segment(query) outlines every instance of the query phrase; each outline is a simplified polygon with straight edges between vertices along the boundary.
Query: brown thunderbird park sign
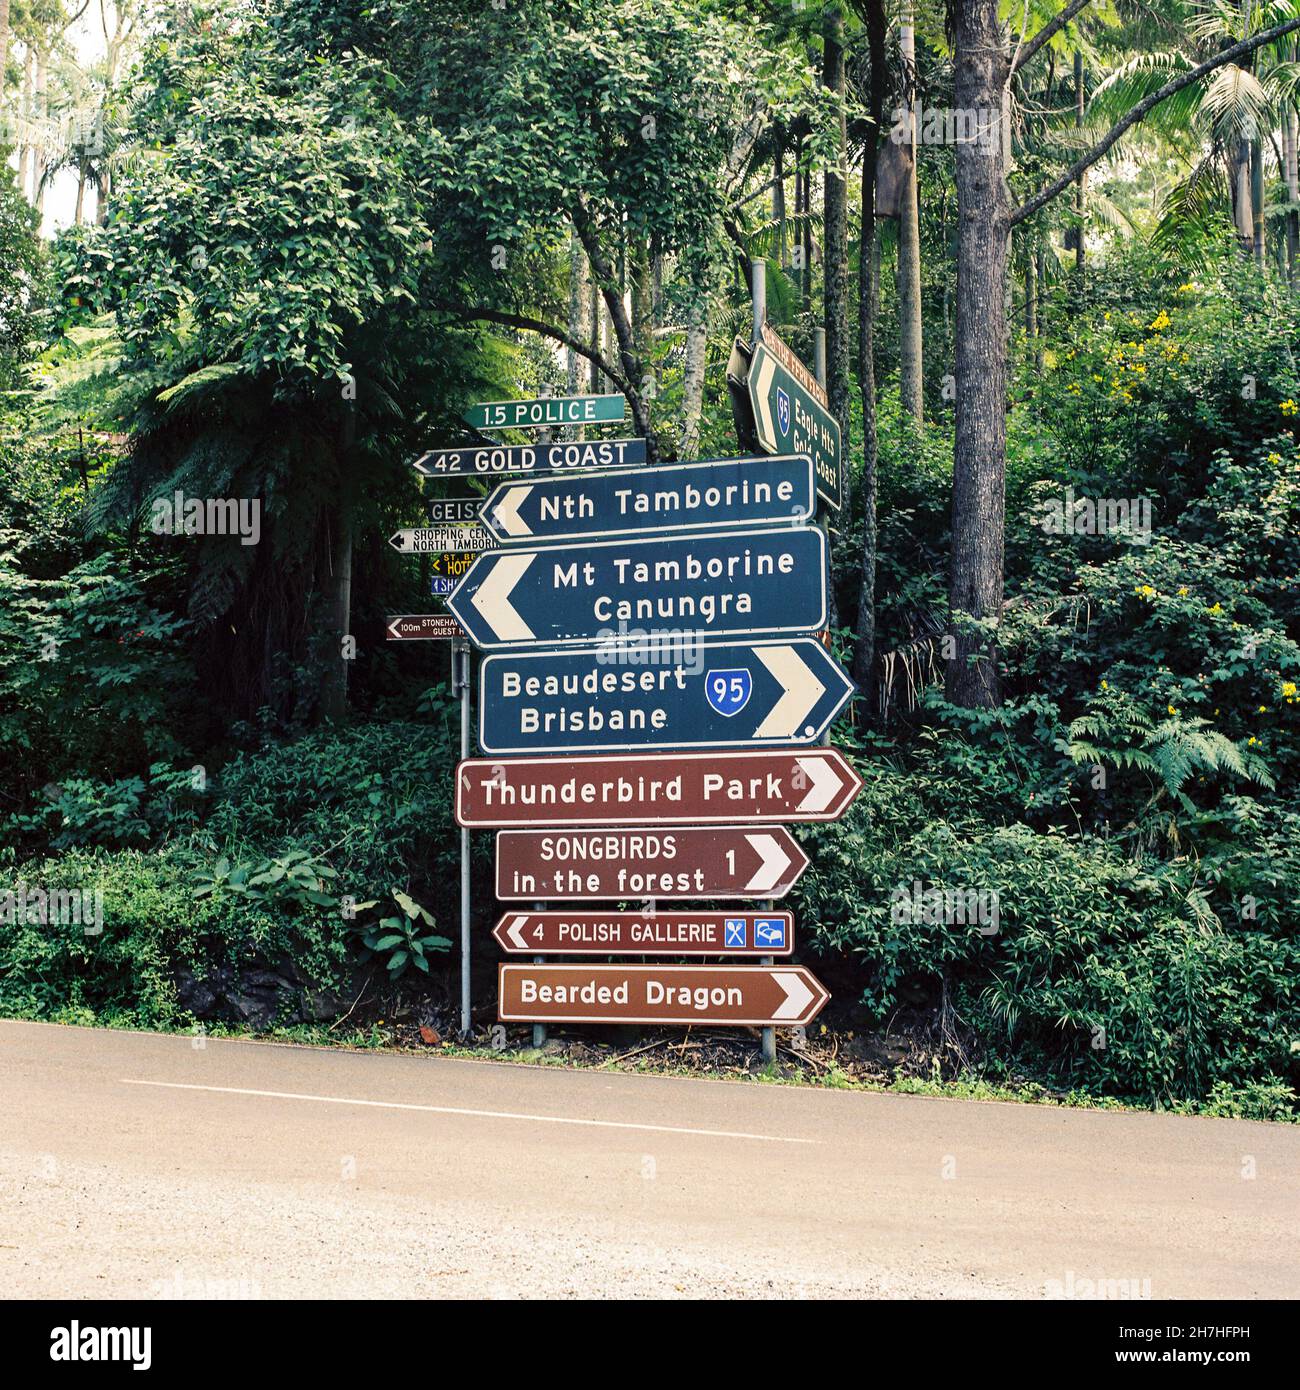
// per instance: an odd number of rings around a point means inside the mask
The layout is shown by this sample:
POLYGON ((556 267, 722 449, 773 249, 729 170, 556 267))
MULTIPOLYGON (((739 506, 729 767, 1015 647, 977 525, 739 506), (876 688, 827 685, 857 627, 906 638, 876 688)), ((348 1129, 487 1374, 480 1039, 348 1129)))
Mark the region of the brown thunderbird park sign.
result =
POLYGON ((499 1016, 503 1021, 706 1025, 797 1026, 810 1022, 828 1002, 828 992, 806 969, 796 966, 565 965, 506 963, 499 966, 499 1016))
POLYGON ((533 955, 576 955, 761 956, 789 954, 793 947, 793 919, 790 913, 727 912, 710 910, 651 913, 582 910, 577 912, 541 911, 507 913, 497 924, 492 935, 507 953, 533 955))
POLYGON ((833 821, 841 818, 864 783, 840 752, 830 747, 722 752, 555 758, 469 759, 460 763, 457 777, 456 820, 465 828, 594 824, 703 824, 713 822, 779 823, 789 821, 833 821))
POLYGON ((497 837, 497 898, 503 900, 548 900, 656 898, 778 898, 784 896, 807 868, 810 861, 788 831, 782 826, 759 828, 734 826, 675 829, 623 829, 551 831, 502 830, 497 837))

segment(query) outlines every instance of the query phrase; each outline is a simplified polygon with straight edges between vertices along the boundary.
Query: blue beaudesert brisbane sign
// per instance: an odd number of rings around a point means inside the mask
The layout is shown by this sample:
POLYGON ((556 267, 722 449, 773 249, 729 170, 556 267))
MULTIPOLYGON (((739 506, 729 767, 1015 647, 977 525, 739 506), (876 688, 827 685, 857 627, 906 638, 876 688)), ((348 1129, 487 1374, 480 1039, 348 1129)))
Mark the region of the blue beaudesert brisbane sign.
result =
POLYGON ((811 520, 816 506, 812 460, 808 455, 765 456, 696 462, 638 470, 508 481, 498 485, 479 513, 484 526, 504 545, 656 534, 669 535, 704 529, 715 531, 767 525, 798 524, 811 520))
POLYGON ((811 526, 719 534, 603 541, 492 552, 476 561, 447 603, 478 647, 490 650, 600 642, 617 636, 629 639, 667 632, 700 637, 812 633, 826 626, 826 546, 824 533, 811 526))
POLYGON ((595 648, 504 653, 483 659, 480 680, 480 746, 485 754, 611 752, 641 749, 812 744, 822 735, 853 693, 853 684, 821 643, 810 638, 761 641, 700 641, 687 638, 668 644, 657 641, 595 648))

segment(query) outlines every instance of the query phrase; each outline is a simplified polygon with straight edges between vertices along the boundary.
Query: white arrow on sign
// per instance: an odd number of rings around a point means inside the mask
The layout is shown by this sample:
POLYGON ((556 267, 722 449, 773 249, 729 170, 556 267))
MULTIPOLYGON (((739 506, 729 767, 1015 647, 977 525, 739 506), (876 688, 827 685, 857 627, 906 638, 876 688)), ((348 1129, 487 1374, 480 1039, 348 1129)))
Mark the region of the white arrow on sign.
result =
POLYGON ((818 813, 826 809, 834 800, 844 784, 838 773, 821 758, 810 758, 798 757, 796 761, 801 770, 810 780, 812 784, 807 794, 795 809, 797 814, 818 813))
POLYGON ((826 689, 794 647, 781 645, 772 647, 760 646, 755 648, 756 654, 782 688, 782 694, 755 732, 755 738, 795 737, 801 733, 802 727, 826 689))
POLYGON ((533 484, 525 484, 504 489, 504 495, 495 512, 494 521, 504 535, 513 538, 527 537, 533 534, 532 529, 519 514, 519 508, 534 489, 533 484))
POLYGON ((794 862, 789 854, 784 850, 774 835, 753 832, 745 837, 762 861, 759 869, 745 885, 745 892, 761 894, 770 890, 779 883, 788 867, 794 862))
POLYGON ((773 1018, 777 1020, 799 1017, 808 1003, 812 1001, 815 996, 797 972, 773 970, 772 977, 786 993, 786 999, 773 1010, 773 1018))
POLYGON ((778 452, 776 428, 771 413, 769 392, 776 370, 776 359, 769 353, 765 352, 762 357, 754 398, 756 408, 755 413, 756 432, 761 446, 770 453, 778 452))
POLYGON ((519 581, 535 558, 536 554, 506 554, 493 561, 491 569, 472 599, 472 605, 485 620, 497 639, 506 641, 527 640, 534 638, 535 634, 510 602, 510 597, 519 581))
POLYGON ((516 915, 506 927, 506 934, 514 945, 521 950, 527 950, 527 943, 522 934, 522 927, 528 920, 528 915, 516 915))

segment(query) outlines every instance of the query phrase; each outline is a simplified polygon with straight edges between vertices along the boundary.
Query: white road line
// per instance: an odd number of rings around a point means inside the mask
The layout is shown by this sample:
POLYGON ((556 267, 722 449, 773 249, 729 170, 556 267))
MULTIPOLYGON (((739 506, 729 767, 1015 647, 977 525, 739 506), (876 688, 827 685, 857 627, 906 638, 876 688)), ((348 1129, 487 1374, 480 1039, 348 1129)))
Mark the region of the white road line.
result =
POLYGON ((821 1142, 813 1139, 629 1122, 622 1122, 395 1102, 276 1091, 123 1078, 119 1078, 120 1084, 284 1099, 475 1117, 665 1133, 795 1144, 815 1144, 821 1142))

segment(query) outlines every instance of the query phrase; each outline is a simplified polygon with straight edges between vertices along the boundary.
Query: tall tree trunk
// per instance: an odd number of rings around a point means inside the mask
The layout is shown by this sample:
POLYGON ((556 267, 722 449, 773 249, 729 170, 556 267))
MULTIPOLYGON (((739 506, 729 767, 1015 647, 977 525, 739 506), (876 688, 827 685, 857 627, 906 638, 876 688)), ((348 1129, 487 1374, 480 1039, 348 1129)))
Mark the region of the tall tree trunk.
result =
POLYGON ((78 177, 74 217, 75 226, 82 226, 84 219, 84 200, 86 185, 86 166, 83 158, 78 164, 78 177))
MULTIPOLYGON (((1288 199, 1293 205, 1300 201, 1300 170, 1297 153, 1298 137, 1298 127, 1296 110, 1293 104, 1287 103, 1284 120, 1284 175, 1288 193, 1288 199)), ((1300 213, 1293 207, 1286 219, 1286 246, 1288 277, 1293 286, 1297 278, 1297 263, 1300 258, 1300 213)), ((1294 60, 1294 45, 1291 52, 1294 60)))
POLYGON ((10 22, 11 0, 0 0, 0 100, 4 94, 3 87, 7 61, 10 36, 10 22))
MULTIPOLYGON (((947 698, 966 707, 992 706, 999 701, 995 642, 1003 595, 1006 353, 1005 286, 1010 211, 1004 177, 1002 140, 958 142, 955 157, 960 230, 957 278, 956 348, 956 397, 950 576, 951 641, 946 671, 947 698)), ((1009 66, 999 29, 997 0, 956 0, 954 95, 957 109, 1000 113, 1009 66)))
POLYGON ((788 266, 786 237, 787 233, 784 162, 784 146, 778 137, 774 157, 774 170, 772 191, 773 209, 773 218, 776 228, 777 266, 783 270, 788 266))
MULTIPOLYGON (((1086 255, 1085 234, 1086 200, 1086 172, 1081 172, 1076 184, 1075 210, 1077 226, 1076 233, 1075 283, 1074 288, 1077 301, 1081 303, 1085 292, 1085 259, 1086 255)), ((1081 130, 1084 124, 1085 92, 1083 54, 1077 50, 1074 56, 1075 111, 1075 127, 1081 130)))
POLYGON ((320 714, 322 718, 339 722, 346 718, 348 707, 348 683, 350 660, 343 651, 343 642, 351 636, 351 595, 353 538, 350 512, 344 503, 334 514, 332 521, 329 578, 331 590, 326 631, 323 636, 324 676, 321 689, 320 714))
POLYGON ((48 112, 47 79, 47 59, 44 50, 38 49, 36 61, 36 102, 38 126, 33 163, 33 184, 32 203, 38 214, 43 215, 45 196, 45 176, 47 164, 45 150, 46 128, 48 112))
POLYGON ((897 294, 898 298, 900 395, 904 411, 918 421, 923 417, 923 359, 919 209, 917 166, 921 122, 917 99, 914 25, 909 9, 902 22, 899 43, 904 85, 902 99, 912 117, 913 139, 900 145, 904 172, 900 196, 897 263, 897 294))
MULTIPOLYGON (((585 256, 578 237, 573 233, 570 239, 570 270, 568 332, 575 341, 582 342, 587 338, 586 314, 589 295, 585 256)), ((566 389, 570 396, 580 394, 582 387, 582 358, 574 349, 568 348, 566 360, 566 389)), ((581 425, 573 426, 571 437, 581 441, 585 436, 585 428, 581 425)))
POLYGON ((1040 373, 1044 370, 1045 362, 1046 316, 1046 252, 1041 236, 1037 242, 1034 253, 1035 263, 1035 277, 1037 289, 1036 310, 1036 325, 1037 337, 1035 347, 1035 366, 1040 373))
POLYGON ((580 197, 570 210, 575 229, 586 251, 594 279, 599 286, 619 348, 620 363, 626 384, 635 432, 647 440, 647 456, 652 463, 658 459, 657 445, 652 433, 648 404, 642 391, 642 363, 636 352, 633 330, 623 297, 622 280, 605 255, 585 200, 580 197))
POLYGON ((1239 139, 1234 145, 1229 157, 1234 219, 1239 245, 1243 255, 1250 255, 1252 247, 1254 234, 1254 223, 1249 141, 1239 139))
POLYGON ((640 236, 632 236, 630 240, 629 252, 631 321, 636 355, 648 372, 650 362, 650 346, 653 335, 653 293, 651 259, 648 246, 640 236))
POLYGON ((684 366, 682 422, 678 445, 679 458, 689 461, 695 458, 698 451, 708 331, 708 294, 702 287, 694 293, 688 311, 684 366))
POLYGON ((861 194, 861 242, 859 276, 859 374, 863 416, 864 451, 859 490, 864 519, 860 579, 853 659, 853 676, 868 704, 871 696, 876 649, 877 475, 878 453, 876 383, 874 365, 874 329, 878 300, 879 252, 875 210, 875 184, 886 87, 886 41, 887 23, 883 0, 868 0, 866 15, 870 66, 868 110, 873 122, 864 142, 861 194))
POLYGON ((1253 256, 1257 265, 1263 266, 1265 245, 1264 184, 1262 146, 1261 141, 1258 137, 1251 142, 1250 168, 1251 172, 1252 231, 1251 237, 1253 256))
MULTIPOLYGON (((603 355, 601 302, 599 289, 594 276, 589 274, 589 319, 591 331, 591 341, 593 349, 597 355, 603 355)), ((603 390, 603 374, 596 362, 592 361, 590 365, 590 391, 595 395, 603 390)))
MULTIPOLYGON (((847 138, 845 116, 841 105, 837 144, 837 166, 826 171, 824 196, 825 245, 823 250, 828 391, 831 412, 839 422, 845 448, 849 441, 849 378, 847 224, 847 138)), ((824 13, 824 44, 823 84, 842 98, 845 88, 844 21, 839 9, 831 8, 824 13)))
POLYGON ((18 172, 17 179, 19 188, 24 197, 28 197, 30 166, 32 154, 31 130, 30 126, 34 101, 34 52, 31 45, 27 43, 24 61, 24 75, 20 109, 20 135, 18 172))

